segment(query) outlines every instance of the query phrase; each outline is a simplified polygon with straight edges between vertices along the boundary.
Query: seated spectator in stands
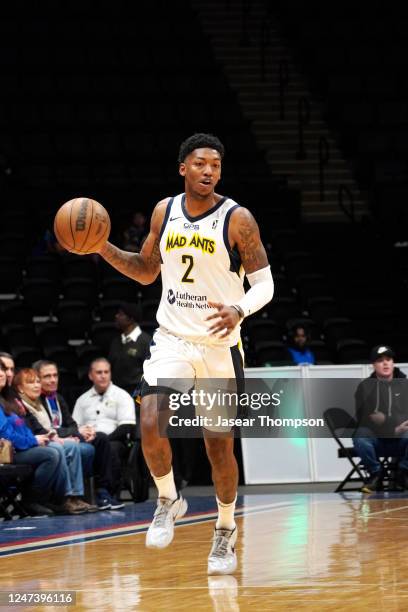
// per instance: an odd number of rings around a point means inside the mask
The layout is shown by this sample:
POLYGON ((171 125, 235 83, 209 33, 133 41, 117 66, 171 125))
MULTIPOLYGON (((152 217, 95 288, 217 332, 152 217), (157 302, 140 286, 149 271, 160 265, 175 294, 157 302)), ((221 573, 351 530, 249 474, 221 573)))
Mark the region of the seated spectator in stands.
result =
POLYGON ((404 373, 394 365, 395 354, 391 346, 379 345, 372 349, 370 357, 374 370, 370 377, 360 382, 355 393, 356 415, 358 426, 353 438, 353 445, 358 455, 362 460, 370 476, 361 491, 370 493, 381 488, 383 476, 379 457, 399 457, 399 472, 397 476, 397 488, 403 490, 408 487, 408 382, 404 373))
POLYGON ((108 358, 111 364, 112 370, 112 378, 115 384, 123 388, 131 394, 140 384, 143 371, 143 361, 148 358, 151 338, 147 333, 142 331, 138 323, 139 317, 139 310, 136 304, 123 302, 119 307, 115 317, 115 323, 121 333, 122 336, 114 338, 111 344, 108 358))
POLYGON ((71 412, 64 398, 58 391, 59 376, 57 364, 51 361, 41 360, 34 363, 33 367, 38 373, 41 384, 41 401, 52 421, 53 427, 57 430, 59 437, 64 438, 72 436, 80 440, 79 446, 83 460, 83 450, 91 444, 95 450, 93 461, 93 472, 95 480, 98 505, 100 509, 113 509, 123 508, 123 503, 116 506, 108 491, 111 490, 112 480, 112 457, 110 443, 108 437, 105 433, 95 431, 87 425, 78 426, 72 417, 71 412))
POLYGON ((45 433, 34 435, 30 428, 25 424, 25 419, 14 412, 17 407, 14 403, 14 397, 6 383, 6 368, 0 359, 0 436, 12 442, 15 452, 14 463, 30 465, 33 469, 34 473, 29 486, 25 486, 23 493, 23 505, 30 515, 53 515, 48 503, 53 495, 58 501, 63 500, 63 504, 60 508, 64 513, 75 514, 81 513, 69 495, 69 484, 67 478, 67 472, 62 465, 61 456, 57 449, 49 445, 50 439, 49 435, 45 433))
POLYGON ((131 223, 127 229, 123 232, 122 247, 124 250, 134 252, 140 252, 143 242, 147 235, 146 222, 146 216, 141 212, 135 212, 132 217, 131 223))
POLYGON ((305 327, 298 325, 291 329, 289 333, 289 342, 287 347, 287 351, 289 355, 290 361, 292 361, 294 365, 311 364, 315 364, 315 356, 308 346, 310 339, 310 333, 305 327))
POLYGON ((6 370, 7 385, 11 388, 15 372, 15 365, 13 357, 10 353, 4 352, 0 352, 0 358, 6 370))
POLYGON ((112 383, 111 378, 111 369, 109 361, 103 358, 99 358, 90 363, 89 377, 93 384, 92 388, 78 398, 74 407, 73 417, 79 426, 88 425, 95 431, 103 432, 108 435, 110 441, 112 454, 113 481, 116 485, 115 495, 119 495, 122 486, 121 477, 121 465, 128 452, 128 443, 136 438, 136 414, 135 403, 129 393, 112 383))
MULTIPOLYGON (((23 368, 14 376, 13 386, 18 395, 15 400, 20 409, 20 417, 24 414, 26 423, 35 434, 45 434, 50 438, 49 446, 56 449, 61 454, 61 464, 67 472, 68 488, 66 494, 68 498, 67 503, 72 513, 95 512, 98 508, 80 499, 84 494, 83 472, 78 437, 60 438, 52 423, 49 414, 40 401, 41 385, 39 377, 36 371, 30 368, 23 368)), ((94 448, 88 444, 87 463, 93 463, 94 448)))

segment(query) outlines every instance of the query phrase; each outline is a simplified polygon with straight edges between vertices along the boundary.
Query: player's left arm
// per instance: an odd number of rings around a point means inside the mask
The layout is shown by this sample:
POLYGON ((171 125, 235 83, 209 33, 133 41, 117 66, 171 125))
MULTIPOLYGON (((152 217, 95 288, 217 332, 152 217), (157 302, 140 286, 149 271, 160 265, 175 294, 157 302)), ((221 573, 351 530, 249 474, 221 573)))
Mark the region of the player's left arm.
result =
POLYGON ((274 287, 270 268, 265 249, 262 243, 258 226, 252 214, 246 208, 240 207, 232 212, 229 227, 229 241, 232 248, 237 247, 250 287, 248 291, 239 302, 233 305, 228 305, 210 302, 209 305, 217 309, 216 313, 210 316, 207 320, 215 319, 209 330, 212 335, 222 332, 221 338, 226 337, 243 318, 257 311, 272 299, 274 287))

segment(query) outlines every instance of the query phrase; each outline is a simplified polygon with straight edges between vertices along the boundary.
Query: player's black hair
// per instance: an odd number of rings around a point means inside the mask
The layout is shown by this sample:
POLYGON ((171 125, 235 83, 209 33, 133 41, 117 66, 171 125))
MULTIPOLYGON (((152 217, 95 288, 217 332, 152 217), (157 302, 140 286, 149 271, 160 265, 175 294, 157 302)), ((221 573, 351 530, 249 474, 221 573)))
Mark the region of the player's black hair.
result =
POLYGON ((225 152, 224 146, 217 137, 211 134, 201 133, 196 133, 191 136, 182 142, 179 150, 178 161, 179 163, 183 163, 189 154, 196 149, 201 148, 206 148, 215 149, 220 154, 221 160, 224 156, 225 152))

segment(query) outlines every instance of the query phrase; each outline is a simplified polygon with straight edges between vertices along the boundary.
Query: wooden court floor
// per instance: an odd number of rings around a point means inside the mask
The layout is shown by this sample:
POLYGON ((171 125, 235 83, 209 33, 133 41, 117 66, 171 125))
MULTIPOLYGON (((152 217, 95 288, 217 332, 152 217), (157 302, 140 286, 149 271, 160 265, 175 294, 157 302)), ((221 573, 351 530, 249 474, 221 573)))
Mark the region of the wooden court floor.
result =
POLYGON ((359 494, 338 495, 317 493, 279 496, 279 501, 274 501, 274 496, 258 496, 255 505, 248 495, 244 498, 242 514, 237 520, 239 531, 238 553, 239 567, 235 576, 207 577, 206 564, 213 527, 213 520, 177 526, 172 546, 162 551, 147 550, 144 545, 145 533, 140 533, 1 557, 1 590, 73 590, 78 593, 75 607, 30 607, 17 609, 43 610, 152 611, 213 611, 217 612, 301 610, 320 611, 336 610, 400 612, 408 610, 408 499, 401 497, 364 497, 359 494))

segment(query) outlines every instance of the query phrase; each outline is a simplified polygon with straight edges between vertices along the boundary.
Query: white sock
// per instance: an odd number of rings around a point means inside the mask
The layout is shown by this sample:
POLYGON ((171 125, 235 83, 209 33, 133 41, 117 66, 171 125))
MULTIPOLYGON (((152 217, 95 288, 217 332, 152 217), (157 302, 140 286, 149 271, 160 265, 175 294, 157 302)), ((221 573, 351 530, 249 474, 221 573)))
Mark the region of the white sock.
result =
POLYGON ((161 477, 157 477, 152 474, 153 478, 158 490, 158 497, 173 500, 177 499, 177 492, 174 480, 173 471, 172 468, 169 473, 161 477))
POLYGON ((234 519, 234 515, 237 496, 235 496, 235 499, 229 504, 222 502, 216 497, 218 508, 218 516, 216 524, 216 529, 225 529, 232 530, 235 528, 236 524, 234 519))

